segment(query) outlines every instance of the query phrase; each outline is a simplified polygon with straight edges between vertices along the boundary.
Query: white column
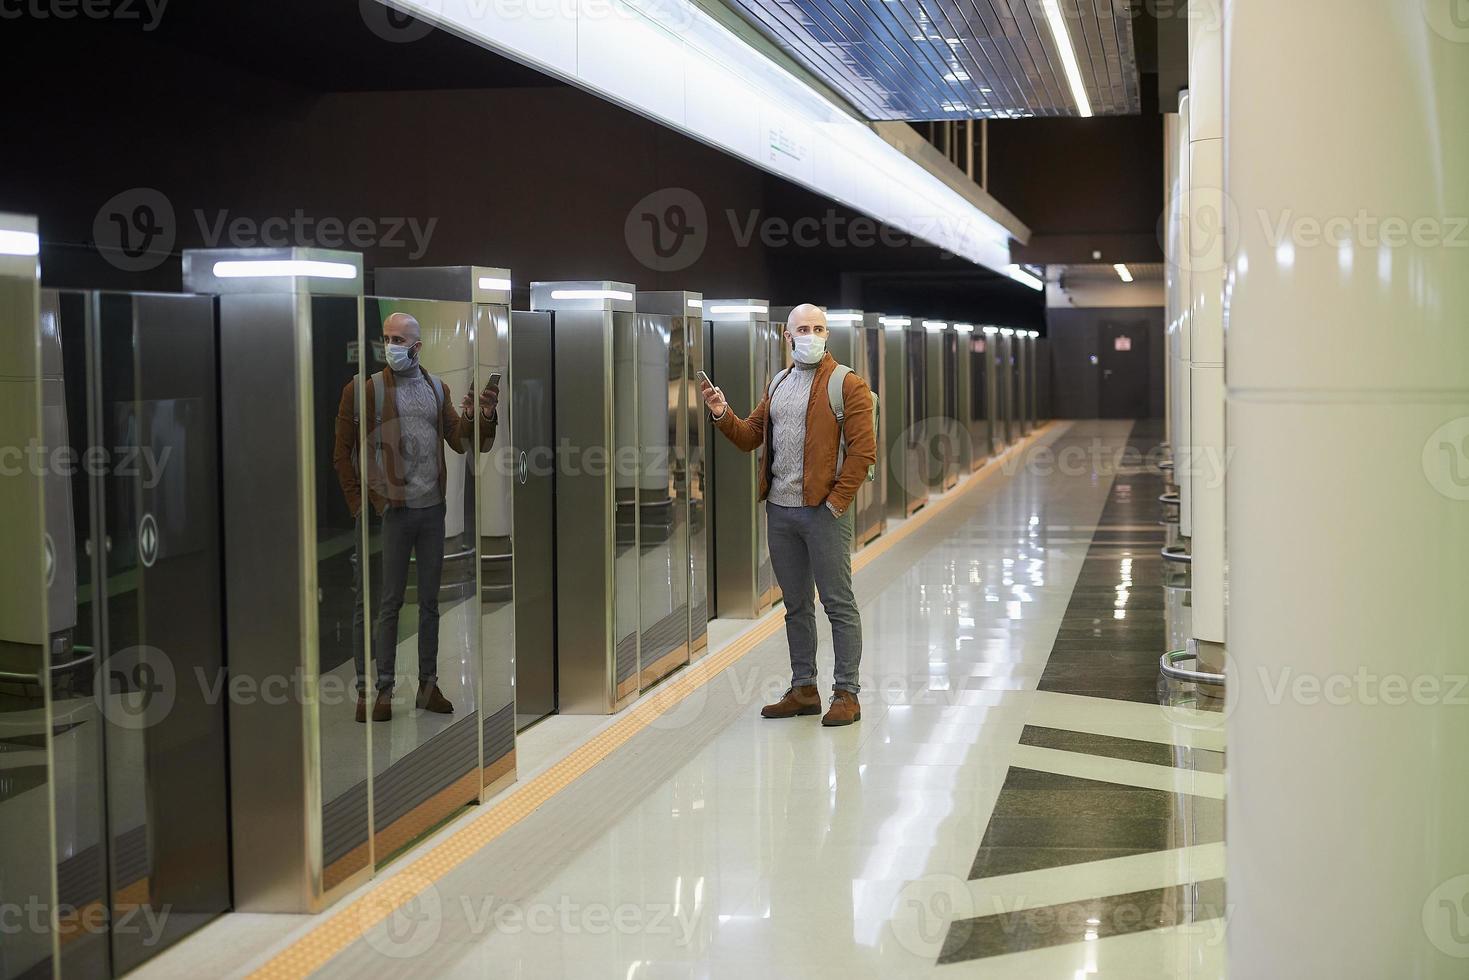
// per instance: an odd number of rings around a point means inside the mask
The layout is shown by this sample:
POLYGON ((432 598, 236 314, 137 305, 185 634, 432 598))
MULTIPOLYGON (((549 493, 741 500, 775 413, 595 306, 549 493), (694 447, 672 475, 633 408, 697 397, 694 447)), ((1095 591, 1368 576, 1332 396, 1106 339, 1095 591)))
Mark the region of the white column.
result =
POLYGON ((1192 536, 1193 489, 1189 462, 1192 450, 1191 367, 1191 249, 1188 200, 1191 186, 1191 161, 1190 157, 1191 105, 1190 93, 1183 92, 1179 102, 1179 120, 1176 133, 1178 162, 1178 201, 1174 217, 1178 224, 1178 239, 1176 263, 1177 309, 1175 379, 1177 398, 1174 447, 1175 475, 1180 497, 1180 533, 1185 539, 1192 536))
POLYGON ((1225 441, 1223 301, 1224 295, 1223 119, 1222 14, 1218 0, 1193 0, 1189 8, 1189 188, 1186 219, 1189 269, 1188 314, 1190 391, 1190 452, 1185 462, 1191 494, 1191 622, 1201 670, 1217 673, 1224 671, 1225 613, 1225 441))
POLYGON ((1176 453, 1177 439, 1175 424, 1176 398, 1175 363, 1177 359, 1177 346, 1176 341, 1178 296, 1177 261, 1178 222, 1176 208, 1178 204, 1177 181, 1178 113, 1164 113, 1164 168, 1163 247, 1164 251, 1165 339, 1164 361, 1165 375, 1165 440, 1176 453))
POLYGON ((1412 0, 1228 0, 1225 30, 1225 189, 1238 217, 1227 312, 1228 427, 1236 452, 1228 473, 1227 547, 1230 558, 1228 780, 1229 967, 1236 977, 1465 977, 1469 970, 1469 640, 1469 234, 1469 24, 1452 20, 1453 4, 1412 0))

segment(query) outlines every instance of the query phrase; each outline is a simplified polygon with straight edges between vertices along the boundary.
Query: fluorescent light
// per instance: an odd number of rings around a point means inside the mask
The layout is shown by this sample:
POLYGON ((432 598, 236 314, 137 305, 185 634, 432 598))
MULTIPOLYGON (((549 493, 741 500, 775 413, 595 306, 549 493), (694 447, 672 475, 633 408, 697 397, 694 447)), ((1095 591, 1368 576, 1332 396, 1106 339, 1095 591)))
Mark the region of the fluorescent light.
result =
POLYGON ((982 326, 982 332, 987 335, 993 335, 999 333, 999 328, 992 326, 982 326))
POLYGON ((688 305, 693 308, 702 309, 704 305, 702 299, 696 299, 694 300, 689 300, 688 305))
POLYGON ((932 332, 938 332, 947 329, 948 325, 947 322, 926 320, 922 322, 925 329, 932 332))
POLYGON ((957 323, 953 325, 957 332, 963 334, 968 334, 973 332, 973 325, 965 323, 957 323))
MULTIPOLYGON (((875 128, 740 37, 696 0, 614 3, 615 16, 598 18, 592 28, 585 3, 537 4, 534 16, 485 16, 486 3, 438 0, 394 0, 395 7, 633 111, 753 165, 994 270, 1008 261, 1009 240, 1024 237, 1024 225, 1000 209, 995 218, 882 136, 875 128)), ((933 33, 925 26, 908 28, 914 34, 933 33)))
POLYGON ((1032 330, 1027 332, 1030 339, 1037 339, 1039 335, 1038 331, 1032 330))
POLYGON ((631 301, 634 297, 631 292, 619 290, 571 289, 567 290, 553 290, 550 297, 555 300, 568 299, 587 299, 591 300, 604 299, 631 301))
POLYGON ((1001 328, 999 333, 1003 336, 1009 337, 1014 335, 1015 331, 1011 328, 1001 328))
POLYGON ((1064 16, 1060 8, 1059 0, 1041 0, 1052 36, 1060 55, 1068 82, 1080 116, 1084 118, 1094 115, 1080 74, 1076 55, 1071 40, 1064 16))
POLYGON ((1121 263, 1115 263, 1114 269, 1124 283, 1133 283, 1134 277, 1125 264, 1121 263))
POLYGON ((13 230, 0 230, 0 255, 34 256, 39 254, 39 238, 38 233, 13 230))
POLYGON ((512 287, 511 280, 501 278, 481 277, 477 280, 479 289, 509 291, 512 287))
POLYGON ((315 277, 337 279, 354 279, 358 276, 356 267, 349 263, 314 260, 231 260, 214 262, 213 275, 219 278, 315 277))
POLYGON ((863 320, 863 314, 857 313, 832 313, 828 315, 828 321, 838 323, 851 323, 863 320))
POLYGON ((1006 267, 1005 272, 1012 279, 1038 291, 1044 289, 1044 281, 1015 264, 1006 267))
POLYGON ((765 305, 721 305, 708 308, 711 314, 754 314, 767 313, 769 308, 765 305))
POLYGON ((911 319, 904 317, 883 317, 879 319, 883 326, 892 327, 906 327, 911 325, 911 319))

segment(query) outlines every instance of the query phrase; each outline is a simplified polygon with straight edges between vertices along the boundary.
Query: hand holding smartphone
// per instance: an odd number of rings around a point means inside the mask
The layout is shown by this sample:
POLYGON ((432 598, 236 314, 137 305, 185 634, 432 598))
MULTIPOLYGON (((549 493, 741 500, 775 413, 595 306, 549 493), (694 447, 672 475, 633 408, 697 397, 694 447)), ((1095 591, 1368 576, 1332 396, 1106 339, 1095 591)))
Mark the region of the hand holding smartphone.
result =
POLYGON ((499 387, 502 375, 498 370, 490 374, 480 395, 480 408, 483 416, 487 419, 491 418, 496 411, 500 394, 499 387))
POLYGON ((721 390, 713 384, 706 372, 699 370, 697 374, 701 387, 701 393, 710 412, 715 416, 722 416, 727 409, 727 403, 721 390))

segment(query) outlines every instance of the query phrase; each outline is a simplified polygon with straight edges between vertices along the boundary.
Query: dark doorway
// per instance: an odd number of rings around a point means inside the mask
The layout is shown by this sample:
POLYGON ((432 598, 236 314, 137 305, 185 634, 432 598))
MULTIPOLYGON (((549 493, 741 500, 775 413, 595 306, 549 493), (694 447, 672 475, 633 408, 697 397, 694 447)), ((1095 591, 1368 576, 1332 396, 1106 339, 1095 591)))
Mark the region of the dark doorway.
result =
POLYGON ((1098 387, 1098 417, 1106 419, 1136 419, 1149 417, 1149 324, 1145 319, 1127 320, 1102 320, 1099 339, 1100 383, 1098 387))

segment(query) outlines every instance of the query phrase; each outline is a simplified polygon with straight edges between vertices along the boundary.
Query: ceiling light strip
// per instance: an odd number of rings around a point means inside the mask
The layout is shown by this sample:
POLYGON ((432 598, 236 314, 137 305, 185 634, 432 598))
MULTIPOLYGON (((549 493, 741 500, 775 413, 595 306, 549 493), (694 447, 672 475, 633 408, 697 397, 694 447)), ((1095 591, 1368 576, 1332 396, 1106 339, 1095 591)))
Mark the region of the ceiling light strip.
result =
POLYGON ((1060 7, 1060 0, 1042 0, 1042 5, 1052 37, 1060 56, 1065 74, 1079 115, 1084 118, 1092 117, 1093 113, 1080 72, 1077 55, 1072 43, 1065 17, 1060 7))
POLYGON ((212 271, 215 278, 263 278, 308 277, 336 279, 355 279, 358 273, 354 264, 317 260, 222 260, 214 263, 212 271))
POLYGON ((1026 238, 1025 228, 1008 215, 997 219, 860 120, 725 28, 692 0, 664 0, 639 6, 619 0, 607 0, 623 16, 583 18, 581 4, 560 4, 545 18, 486 18, 480 0, 394 0, 401 7, 451 31, 588 90, 979 265, 998 270, 1007 263, 1010 237, 1026 238))

